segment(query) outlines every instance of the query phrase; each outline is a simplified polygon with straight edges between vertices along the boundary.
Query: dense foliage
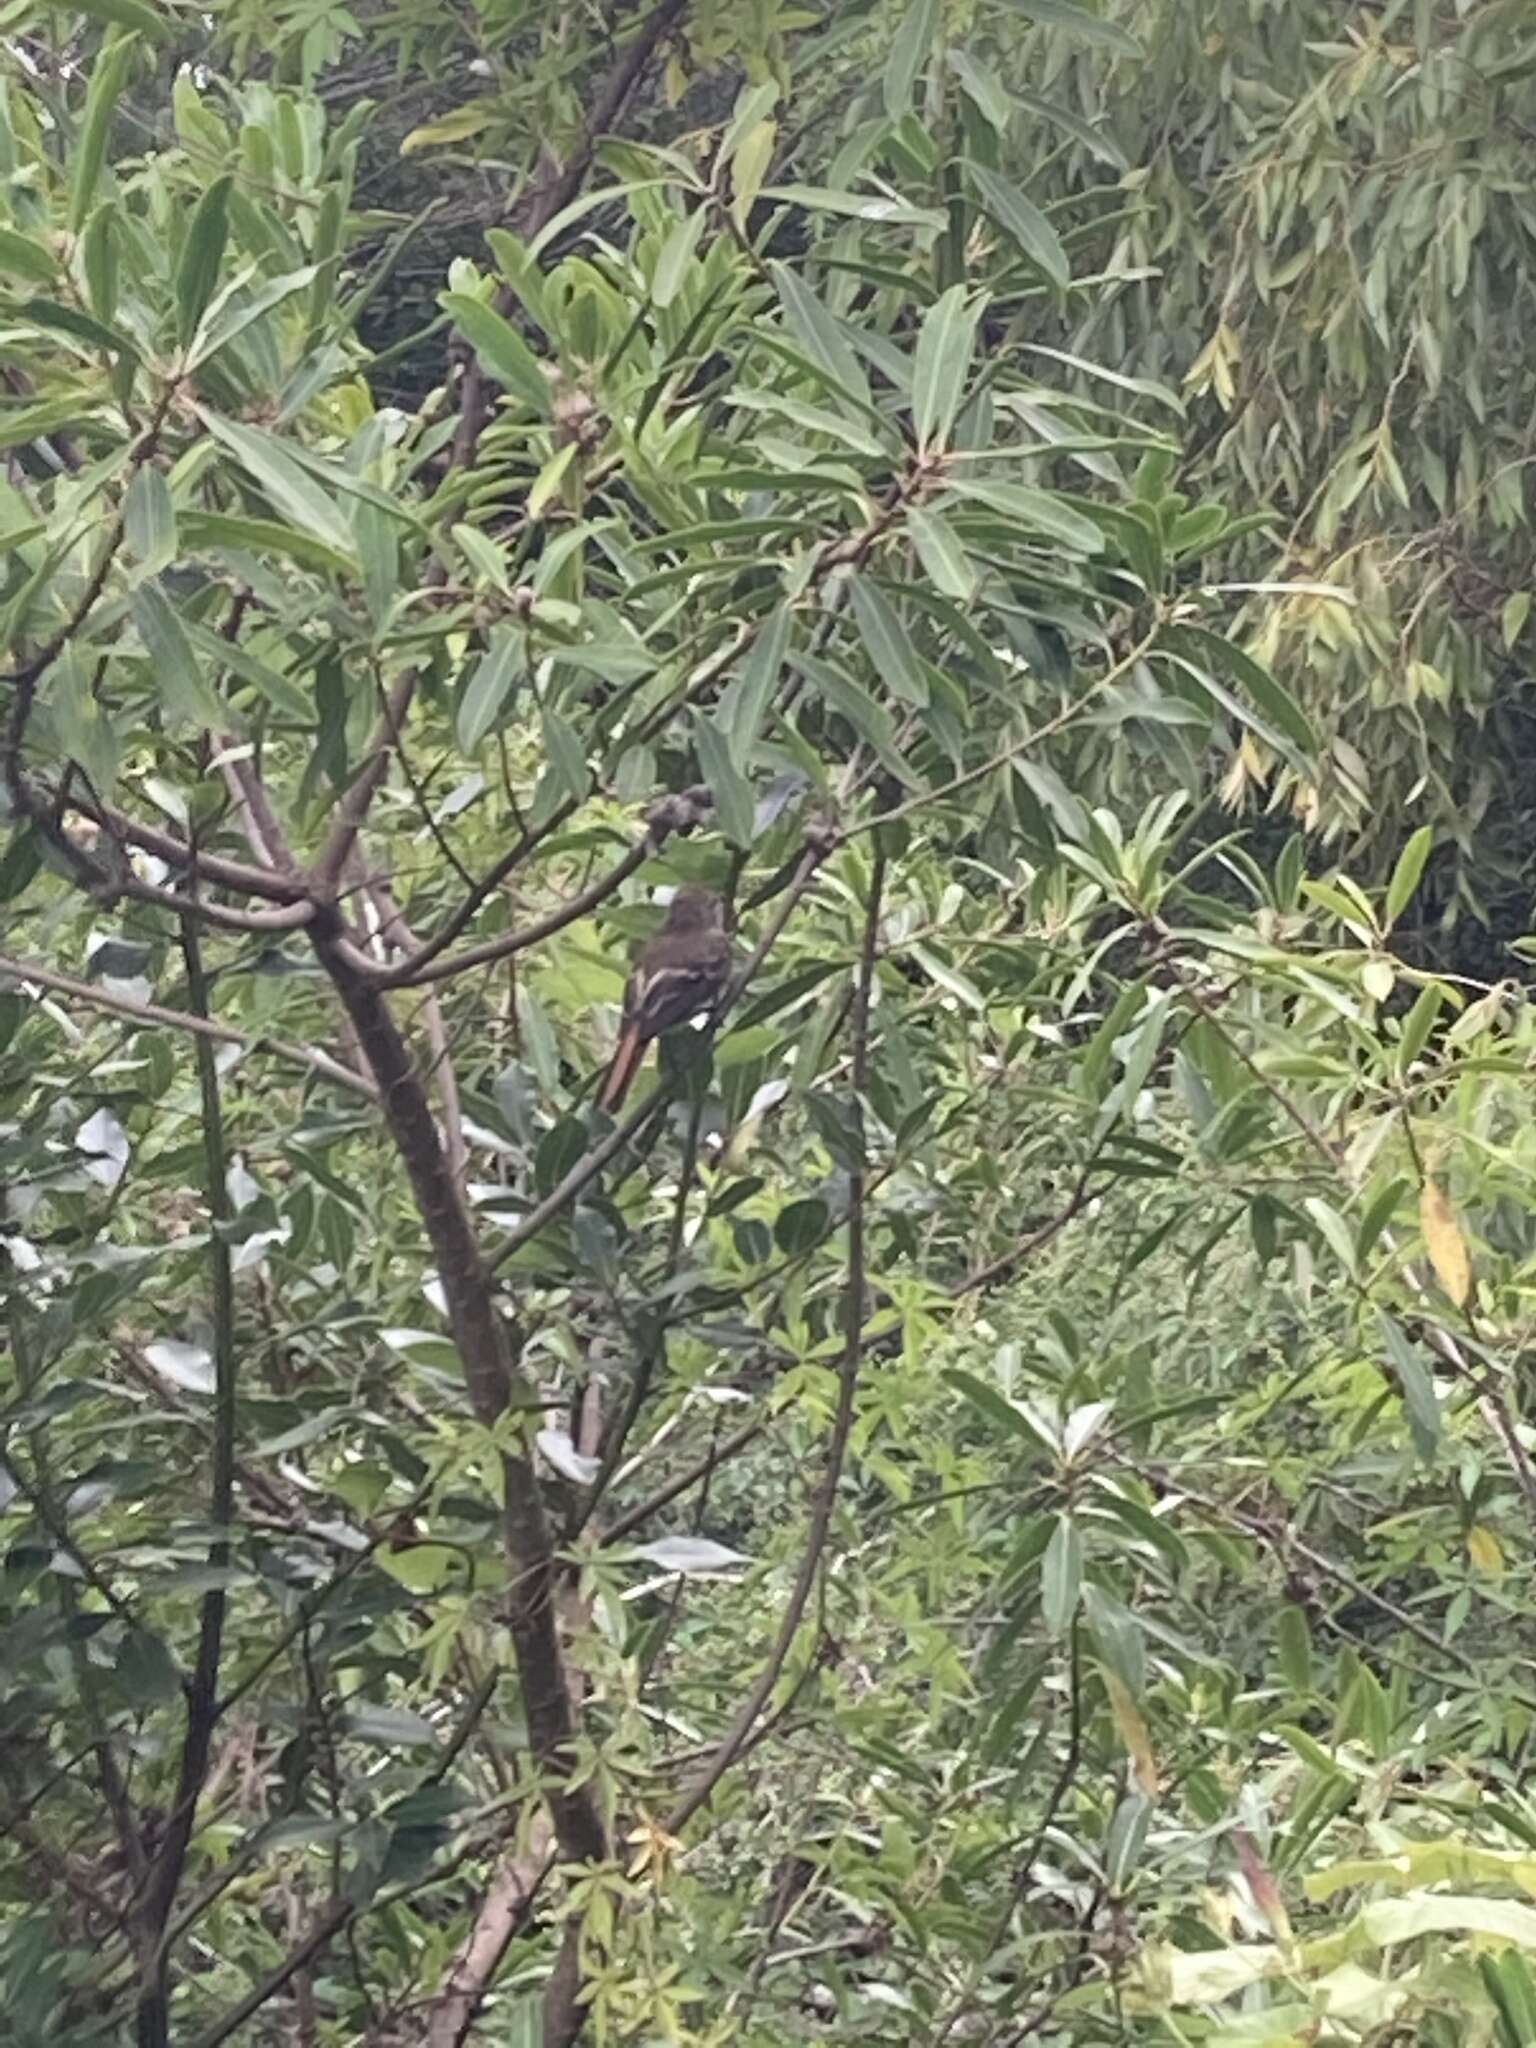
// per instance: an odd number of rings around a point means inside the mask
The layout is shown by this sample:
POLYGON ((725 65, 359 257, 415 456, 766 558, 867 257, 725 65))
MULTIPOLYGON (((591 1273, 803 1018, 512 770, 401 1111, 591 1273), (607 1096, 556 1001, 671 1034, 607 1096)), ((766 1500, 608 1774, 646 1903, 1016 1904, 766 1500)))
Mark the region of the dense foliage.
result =
POLYGON ((510 2042, 1529 2041, 1536 2017, 1528 1542, 1536 1500, 1524 1357, 1536 1247, 1530 1022, 1506 947, 1481 981, 1425 953, 1424 928, 1490 848, 1520 886, 1517 803, 1473 729, 1520 716, 1524 49, 1503 5, 1374 9, 1351 29, 1267 6, 660 6, 617 22, 501 1, 467 13, 97 4, 11 22, 0 77, 0 803, 0 1277, 0 1980, 18 2041, 510 2042), (704 1032, 670 1034, 621 1109, 596 1106, 633 951, 684 883, 729 900, 736 964, 704 1032))

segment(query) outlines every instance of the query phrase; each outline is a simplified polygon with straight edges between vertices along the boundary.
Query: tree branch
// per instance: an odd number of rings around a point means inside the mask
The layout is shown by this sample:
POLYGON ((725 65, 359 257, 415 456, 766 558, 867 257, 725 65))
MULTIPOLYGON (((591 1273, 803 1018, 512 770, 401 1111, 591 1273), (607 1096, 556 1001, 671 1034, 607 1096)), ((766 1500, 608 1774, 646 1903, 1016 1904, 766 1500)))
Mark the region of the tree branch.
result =
POLYGON ((426 972, 527 852, 533 841, 526 834, 499 859, 430 939, 379 980, 382 987, 405 986, 445 978, 486 962, 509 957, 553 935, 604 901, 674 834, 686 834, 702 823, 713 807, 712 794, 703 784, 659 798, 647 811, 643 836, 598 880, 537 922, 464 951, 426 972))
POLYGON ((648 831, 611 869, 555 910, 534 923, 444 958, 440 957, 453 937, 451 929, 416 948, 408 957, 378 977, 381 988, 412 986, 448 979, 477 966, 508 958, 557 933, 602 903, 663 844, 648 831))
POLYGON ((371 803, 387 772, 391 753, 412 701, 419 678, 414 668, 398 678, 389 694, 368 744, 363 764, 339 800, 332 834, 310 873, 311 892, 324 901, 334 897, 371 803))
POLYGON ((282 904, 305 902, 307 893, 302 877, 283 874, 192 847, 170 831, 143 822, 93 796, 87 799, 73 798, 70 806, 97 824, 119 842, 155 855, 174 868, 185 870, 204 886, 212 885, 282 904))
POLYGON ((676 1836, 706 1803, 746 1743, 788 1659, 818 1577, 834 1511, 854 1415, 854 1402, 864 1345, 865 1282, 864 1211, 867 1161, 864 1102, 868 1079, 869 1022, 886 858, 878 840, 871 874, 851 1026, 853 1053, 851 1080, 858 1163, 849 1171, 848 1248, 844 1309, 844 1341, 837 1402, 825 1464, 813 1506, 806 1547, 770 1656, 708 1762, 668 1815, 664 1832, 676 1836))
POLYGON ((0 953, 0 974, 56 992, 140 1025, 159 1025, 218 1042, 234 1044, 254 1053, 265 1053, 306 1068, 370 1101, 377 1101, 377 1090, 367 1077, 341 1064, 323 1052, 269 1036, 248 1034, 232 1026, 161 1005, 111 993, 95 985, 60 973, 37 963, 0 953))
MULTIPOLYGON (((432 1072, 441 1104, 447 1166, 461 1188, 464 1184, 468 1160, 457 1080, 449 1039, 440 1004, 434 992, 425 997, 425 1023, 432 1056, 432 1072)), ((380 917, 380 937, 386 944, 397 943, 404 948, 414 948, 418 943, 392 891, 381 876, 369 876, 366 886, 380 917)))
POLYGON ((506 1857, 498 1866, 469 1933, 435 1999, 425 2039, 426 2048, 461 2048, 473 2025, 486 1992, 512 1940, 524 1926, 553 1859, 554 1844, 551 1826, 540 1817, 535 1823, 530 1841, 520 1853, 506 1857))
MULTIPOLYGON (((187 1696, 186 1723, 174 1800, 158 1853, 149 1871, 139 1916, 142 1980, 137 2025, 137 2048, 169 2048, 170 1986, 166 1929, 183 1871, 200 1798, 208 1776, 212 1736, 218 1713, 218 1687, 226 1598, 222 1581, 203 1593, 194 1670, 187 1696)), ((208 1243, 212 1304, 215 1397, 209 1520, 218 1533, 208 1547, 208 1564, 218 1574, 228 1564, 234 1504, 236 1420, 235 1312, 232 1259, 225 1231, 234 1213, 227 1186, 228 1160, 219 1083, 211 1041, 201 1036, 195 1042, 201 1100, 204 1159, 204 1196, 212 1222, 208 1243)), ((189 907, 182 924, 182 945, 194 1013, 207 1017, 208 990, 194 909, 189 907)))
MULTIPOLYGON (((420 1073, 383 998, 337 955, 340 915, 330 909, 313 928, 317 952, 339 993, 379 1087, 381 1105, 435 1257, 453 1336, 477 1418, 485 1427, 504 1430, 509 1407, 533 1411, 533 1393, 517 1364, 462 1189, 449 1169, 420 1073)), ((540 1769, 562 1859, 576 1864, 602 1861, 608 1852, 606 1831, 590 1784, 571 1785, 575 1728, 554 1607, 554 1545, 532 1459, 525 1444, 502 1452, 503 1526, 512 1577, 506 1604, 532 1752, 540 1769)))

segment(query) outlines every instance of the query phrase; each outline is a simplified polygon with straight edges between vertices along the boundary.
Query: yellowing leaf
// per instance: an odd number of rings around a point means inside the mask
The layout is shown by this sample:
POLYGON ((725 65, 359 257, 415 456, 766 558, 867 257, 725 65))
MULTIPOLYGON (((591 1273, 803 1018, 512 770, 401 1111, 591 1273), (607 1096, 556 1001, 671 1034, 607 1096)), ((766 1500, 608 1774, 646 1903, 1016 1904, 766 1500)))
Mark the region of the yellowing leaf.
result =
POLYGON ((1385 1002, 1390 998, 1395 984, 1395 973, 1391 962, 1383 957, 1377 956, 1366 959, 1361 972, 1362 984, 1369 995, 1378 1002, 1385 1002))
POLYGON ((1477 1570, 1490 1574, 1498 1574, 1503 1571, 1505 1562, 1501 1546, 1493 1532, 1483 1525, 1475 1524, 1466 1533, 1466 1546, 1470 1560, 1477 1570))
POLYGON ((436 120, 412 129, 400 144, 401 155, 410 155, 427 148, 467 140, 483 132, 498 118, 495 102, 487 100, 475 100, 462 105, 436 120))
POLYGON ((1420 1193, 1419 1220, 1430 1262, 1445 1294, 1459 1307, 1465 1303, 1471 1288, 1471 1269, 1469 1255, 1449 1200, 1437 1181, 1425 1181, 1420 1193))
POLYGON ((763 119, 750 128, 737 149, 731 167, 733 200, 732 213, 738 227, 744 229, 753 204, 761 188, 773 155, 777 134, 776 122, 763 119))
POLYGON ((1156 1801, 1159 1789, 1157 1764, 1144 1718, 1128 1688, 1114 1672, 1104 1666, 1101 1672, 1108 1696, 1113 1720, 1119 1737, 1131 1760, 1138 1788, 1149 1801, 1156 1801))

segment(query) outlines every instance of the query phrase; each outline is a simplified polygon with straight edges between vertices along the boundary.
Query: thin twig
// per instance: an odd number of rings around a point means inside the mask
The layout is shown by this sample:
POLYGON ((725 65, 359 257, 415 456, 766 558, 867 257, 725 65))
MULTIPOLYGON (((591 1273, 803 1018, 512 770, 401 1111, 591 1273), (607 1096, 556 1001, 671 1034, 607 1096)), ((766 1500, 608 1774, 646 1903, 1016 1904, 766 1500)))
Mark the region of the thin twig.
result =
POLYGON ((710 1447, 707 1453, 646 1499, 617 1517, 602 1530, 600 1541, 605 1545, 618 1543, 702 1479, 707 1479, 722 1465, 763 1436, 769 1427, 765 1421, 755 1421, 744 1425, 731 1436, 710 1447))
MULTIPOLYGON (((458 911, 435 938, 415 947, 406 958, 380 975, 378 985, 388 988, 419 985, 453 977, 476 966, 511 957, 563 929, 606 900, 660 845, 649 830, 615 865, 587 887, 536 922, 444 958, 439 957, 451 942, 460 915, 458 911)), ((481 900, 490 892, 477 884, 473 896, 481 900)))

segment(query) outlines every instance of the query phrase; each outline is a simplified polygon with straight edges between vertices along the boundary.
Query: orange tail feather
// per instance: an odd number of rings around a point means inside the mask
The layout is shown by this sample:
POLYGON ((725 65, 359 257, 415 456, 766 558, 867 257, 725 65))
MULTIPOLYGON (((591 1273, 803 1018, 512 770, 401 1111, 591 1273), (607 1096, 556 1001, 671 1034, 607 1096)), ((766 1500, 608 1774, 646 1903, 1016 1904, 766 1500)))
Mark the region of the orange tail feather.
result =
POLYGON ((611 1113, 620 1107, 643 1057, 646 1042, 633 1026, 623 1032, 597 1100, 600 1108, 611 1113))

